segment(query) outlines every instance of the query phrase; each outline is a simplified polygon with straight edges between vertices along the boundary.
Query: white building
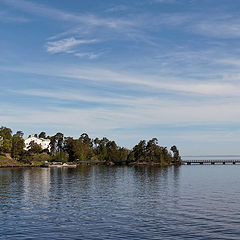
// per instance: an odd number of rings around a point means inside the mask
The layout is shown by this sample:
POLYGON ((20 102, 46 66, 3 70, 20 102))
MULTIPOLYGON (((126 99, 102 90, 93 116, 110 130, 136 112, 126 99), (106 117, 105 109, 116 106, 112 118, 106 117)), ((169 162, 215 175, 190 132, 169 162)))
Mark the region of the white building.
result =
POLYGON ((50 152, 51 147, 50 146, 50 140, 48 139, 38 138, 34 136, 32 136, 30 137, 26 139, 25 138, 24 144, 25 142, 25 148, 23 149, 28 150, 29 148, 29 146, 32 141, 35 143, 36 143, 41 146, 43 150, 46 149, 48 149, 50 152))

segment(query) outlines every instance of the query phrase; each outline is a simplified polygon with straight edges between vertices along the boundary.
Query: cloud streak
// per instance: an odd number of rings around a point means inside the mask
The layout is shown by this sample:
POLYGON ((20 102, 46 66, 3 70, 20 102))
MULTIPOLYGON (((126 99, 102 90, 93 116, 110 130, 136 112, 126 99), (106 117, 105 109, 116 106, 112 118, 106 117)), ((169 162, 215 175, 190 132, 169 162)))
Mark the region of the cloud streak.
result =
POLYGON ((78 23, 84 23, 90 26, 103 26, 114 29, 122 28, 126 26, 132 25, 132 23, 128 21, 119 19, 109 18, 101 18, 96 16, 92 14, 79 14, 77 15, 53 8, 44 6, 45 5, 34 3, 29 1, 21 0, 1 0, 1 3, 2 2, 13 7, 25 12, 31 13, 42 17, 46 17, 52 19, 67 21, 78 23))
POLYGON ((50 69, 46 70, 48 68, 45 66, 37 67, 31 66, 26 67, 12 68, 8 68, 5 70, 11 71, 28 73, 41 75, 58 77, 78 80, 79 81, 99 82, 105 84, 111 83, 112 84, 124 84, 123 86, 124 88, 128 87, 131 88, 131 86, 135 87, 137 86, 141 88, 143 87, 147 90, 151 92, 155 90, 159 90, 178 93, 179 94, 186 94, 207 96, 224 97, 236 97, 240 95, 240 85, 234 81, 225 82, 221 81, 216 81, 216 79, 208 79, 208 81, 205 81, 193 79, 187 79, 180 77, 163 76, 149 75, 119 71, 115 71, 102 68, 81 67, 54 66, 50 69))
POLYGON ((54 54, 59 53, 76 53, 76 50, 74 50, 74 47, 84 44, 90 44, 95 43, 98 41, 95 39, 89 40, 77 39, 73 37, 69 38, 66 38, 61 40, 55 41, 51 41, 47 42, 46 46, 47 52, 54 54))

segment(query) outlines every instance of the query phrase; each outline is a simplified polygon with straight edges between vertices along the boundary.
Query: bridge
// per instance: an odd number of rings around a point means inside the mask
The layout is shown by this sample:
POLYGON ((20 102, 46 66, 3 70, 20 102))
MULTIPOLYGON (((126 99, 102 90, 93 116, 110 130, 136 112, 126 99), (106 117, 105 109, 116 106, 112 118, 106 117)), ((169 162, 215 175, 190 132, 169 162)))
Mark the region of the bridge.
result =
POLYGON ((230 164, 234 164, 232 165, 238 164, 240 163, 240 159, 218 159, 214 160, 213 159, 209 160, 182 160, 182 164, 189 165, 193 164, 197 164, 201 165, 208 164, 214 165, 215 164, 223 164, 221 165, 230 164))

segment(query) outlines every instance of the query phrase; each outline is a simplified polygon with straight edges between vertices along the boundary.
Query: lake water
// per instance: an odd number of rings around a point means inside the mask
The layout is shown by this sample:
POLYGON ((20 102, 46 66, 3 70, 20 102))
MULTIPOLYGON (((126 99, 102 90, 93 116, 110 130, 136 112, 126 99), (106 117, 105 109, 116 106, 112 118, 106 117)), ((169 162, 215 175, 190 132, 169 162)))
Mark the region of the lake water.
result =
POLYGON ((22 168, 0 169, 0 239, 112 239, 210 239, 240 239, 240 165, 202 165, 189 166, 173 167, 163 169, 156 167, 82 167, 74 169, 22 168))

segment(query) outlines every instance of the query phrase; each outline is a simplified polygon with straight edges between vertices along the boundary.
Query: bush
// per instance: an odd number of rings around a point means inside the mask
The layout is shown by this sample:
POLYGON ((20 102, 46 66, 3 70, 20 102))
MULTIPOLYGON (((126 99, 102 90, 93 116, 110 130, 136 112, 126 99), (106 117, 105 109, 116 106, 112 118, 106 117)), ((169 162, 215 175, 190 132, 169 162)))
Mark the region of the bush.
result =
POLYGON ((49 160, 51 162, 60 162, 67 163, 69 160, 69 155, 65 152, 58 152, 60 153, 56 153, 52 156, 51 157, 49 160))

